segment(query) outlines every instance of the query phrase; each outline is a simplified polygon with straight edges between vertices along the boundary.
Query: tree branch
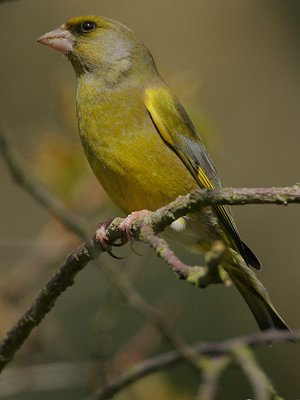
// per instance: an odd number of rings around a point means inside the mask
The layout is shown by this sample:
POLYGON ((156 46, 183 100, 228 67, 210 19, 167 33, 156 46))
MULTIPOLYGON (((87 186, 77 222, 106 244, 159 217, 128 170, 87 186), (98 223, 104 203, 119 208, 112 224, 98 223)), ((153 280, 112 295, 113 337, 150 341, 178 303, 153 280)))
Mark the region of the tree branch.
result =
MULTIPOLYGON (((288 187, 256 188, 231 188, 209 189, 198 189, 185 196, 180 196, 174 201, 167 206, 163 207, 155 212, 151 214, 152 226, 156 232, 164 228, 175 220, 185 215, 199 210, 201 207, 211 205, 234 205, 267 204, 287 205, 291 203, 300 203, 300 184, 288 187)), ((147 222, 147 216, 144 221, 147 222)))
MULTIPOLYGON (((142 229, 146 225, 151 227, 156 233, 160 232, 178 218, 183 216, 190 212, 198 210, 204 205, 213 204, 261 204, 265 203, 286 204, 290 202, 300 202, 300 187, 297 185, 291 187, 281 188, 249 189, 234 189, 200 190, 195 191, 185 196, 181 196, 170 204, 151 213, 142 219, 133 222, 132 229, 135 238, 139 241, 139 233, 144 231, 142 229)), ((45 315, 52 307, 57 299, 65 289, 73 283, 74 278, 81 269, 91 260, 98 256, 103 250, 95 238, 85 242, 81 246, 68 256, 66 260, 59 270, 47 284, 31 306, 12 329, 8 332, 6 337, 0 348, 0 371, 10 361, 17 350, 27 338, 34 326, 38 325, 45 315)), ((113 244, 117 240, 122 238, 122 233, 118 226, 123 219, 117 217, 108 228, 106 234, 109 244, 113 244)))

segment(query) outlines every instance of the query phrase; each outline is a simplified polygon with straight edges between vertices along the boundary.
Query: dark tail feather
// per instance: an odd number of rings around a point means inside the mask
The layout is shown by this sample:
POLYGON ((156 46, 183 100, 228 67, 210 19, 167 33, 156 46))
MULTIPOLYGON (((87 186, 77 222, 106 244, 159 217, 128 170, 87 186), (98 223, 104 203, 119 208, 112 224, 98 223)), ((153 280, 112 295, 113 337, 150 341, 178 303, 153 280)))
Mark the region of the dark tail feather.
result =
POLYGON ((290 330, 283 320, 277 312, 271 302, 267 291, 250 268, 245 265, 239 265, 237 266, 231 266, 226 268, 228 274, 247 303, 253 314, 261 330, 267 330, 273 328, 281 330, 290 330))
POLYGON ((250 248, 243 242, 242 243, 244 251, 245 258, 248 264, 254 268, 259 270, 261 269, 261 265, 260 262, 256 256, 250 248))

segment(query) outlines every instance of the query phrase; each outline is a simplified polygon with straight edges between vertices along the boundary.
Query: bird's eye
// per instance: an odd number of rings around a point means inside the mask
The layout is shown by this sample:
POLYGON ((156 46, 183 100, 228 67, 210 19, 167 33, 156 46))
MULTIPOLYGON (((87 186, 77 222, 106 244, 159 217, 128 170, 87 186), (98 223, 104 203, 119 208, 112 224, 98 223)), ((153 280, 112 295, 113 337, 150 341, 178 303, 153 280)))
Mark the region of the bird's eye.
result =
POLYGON ((96 29, 96 25, 95 23, 90 21, 87 21, 82 23, 80 29, 81 27, 81 32, 86 33, 90 32, 96 29))

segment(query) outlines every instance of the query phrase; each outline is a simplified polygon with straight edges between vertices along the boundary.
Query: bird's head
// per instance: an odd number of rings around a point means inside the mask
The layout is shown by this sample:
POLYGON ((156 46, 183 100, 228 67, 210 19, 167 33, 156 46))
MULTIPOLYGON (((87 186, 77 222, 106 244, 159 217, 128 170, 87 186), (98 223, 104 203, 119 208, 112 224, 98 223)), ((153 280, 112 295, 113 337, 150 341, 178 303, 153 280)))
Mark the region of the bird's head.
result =
POLYGON ((128 27, 116 21, 107 18, 95 16, 84 16, 72 18, 58 28, 41 36, 37 41, 61 52, 67 56, 72 63, 77 75, 85 73, 97 73, 101 74, 116 70, 123 74, 134 66, 142 61, 143 64, 154 65, 152 56, 142 43, 128 27))

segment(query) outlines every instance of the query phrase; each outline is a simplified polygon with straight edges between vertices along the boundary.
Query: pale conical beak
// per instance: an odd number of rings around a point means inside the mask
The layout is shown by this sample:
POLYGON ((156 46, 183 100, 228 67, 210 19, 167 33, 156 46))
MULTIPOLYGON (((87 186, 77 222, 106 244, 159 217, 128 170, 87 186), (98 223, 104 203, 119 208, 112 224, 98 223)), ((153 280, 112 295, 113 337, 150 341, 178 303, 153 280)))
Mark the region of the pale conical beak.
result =
POLYGON ((65 54, 69 53, 73 50, 75 41, 73 35, 66 29, 64 25, 62 25, 62 26, 54 30, 43 35, 37 39, 37 42, 43 44, 61 52, 65 54))

